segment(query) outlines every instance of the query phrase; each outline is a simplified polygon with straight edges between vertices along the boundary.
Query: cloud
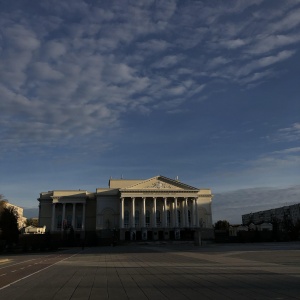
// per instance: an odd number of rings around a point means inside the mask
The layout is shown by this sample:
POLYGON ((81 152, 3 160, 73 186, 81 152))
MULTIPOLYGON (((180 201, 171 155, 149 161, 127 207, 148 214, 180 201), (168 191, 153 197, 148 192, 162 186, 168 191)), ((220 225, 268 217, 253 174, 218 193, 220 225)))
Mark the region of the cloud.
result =
POLYGON ((219 43, 221 45, 226 48, 231 49, 235 49, 246 45, 250 42, 249 41, 238 38, 239 39, 228 40, 224 40, 219 43))
POLYGON ((275 151, 272 153, 277 154, 285 154, 296 153, 300 152, 300 147, 292 147, 294 148, 289 148, 278 151, 275 151))
POLYGON ((45 62, 37 62, 32 65, 32 71, 36 77, 40 80, 58 80, 63 78, 63 74, 62 73, 55 70, 47 63, 45 62))
MULTIPOLYGON (((0 104, 1 134, 6 140, 19 145, 33 144, 78 142, 77 137, 109 136, 110 132, 119 129, 125 114, 134 112, 148 114, 157 110, 168 112, 187 111, 185 105, 192 101, 208 98, 215 83, 229 83, 242 85, 259 84, 278 73, 277 64, 286 60, 296 54, 299 41, 298 15, 299 9, 298 5, 276 4, 271 18, 272 24, 265 16, 270 8, 263 5, 265 1, 232 1, 231 5, 199 2, 157 1, 118 3, 92 3, 84 1, 55 1, 55 6, 45 2, 39 2, 30 7, 17 0, 14 8, 2 4, 0 15, 0 86, 1 100, 0 104)), ((297 138, 296 128, 278 133, 281 138, 297 138)))
POLYGON ((158 52, 165 51, 169 46, 170 48, 171 44, 164 40, 153 39, 145 42, 139 43, 138 43, 137 47, 145 51, 152 52, 158 52))
POLYGON ((168 55, 170 56, 166 56, 161 59, 153 64, 152 67, 157 68, 168 68, 172 67, 176 65, 182 60, 184 59, 184 56, 182 55, 168 55))
POLYGON ((272 23, 268 26, 267 31, 274 32, 284 32, 293 28, 294 28, 300 24, 300 9, 298 8, 299 9, 294 9, 292 10, 281 19, 276 21, 272 23))
POLYGON ((209 69, 217 68, 221 65, 224 65, 230 62, 232 60, 223 57, 221 56, 217 56, 219 57, 214 57, 213 59, 208 62, 208 64, 207 64, 209 69))
POLYGON ((294 123, 289 127, 278 129, 276 133, 273 134, 266 137, 266 139, 271 141, 274 142, 292 142, 300 140, 300 123, 296 123, 298 122, 294 123))
POLYGON ((256 41, 253 46, 249 47, 247 50, 248 53, 258 54, 262 54, 285 46, 294 44, 299 42, 300 40, 300 34, 295 34, 291 35, 274 35, 258 37, 257 43, 256 41))
POLYGON ((248 75, 255 70, 258 70, 262 68, 268 67, 276 63, 278 63, 287 59, 294 55, 297 52, 294 50, 284 50, 274 55, 267 56, 254 60, 253 60, 238 70, 237 71, 235 67, 234 69, 234 73, 236 73, 238 77, 240 76, 244 76, 248 75))
POLYGON ((274 72, 271 70, 269 69, 264 71, 258 72, 256 72, 249 75, 238 80, 240 83, 250 85, 248 84, 253 84, 251 83, 255 82, 259 81, 259 83, 262 83, 261 80, 265 80, 268 78, 275 76, 274 72))

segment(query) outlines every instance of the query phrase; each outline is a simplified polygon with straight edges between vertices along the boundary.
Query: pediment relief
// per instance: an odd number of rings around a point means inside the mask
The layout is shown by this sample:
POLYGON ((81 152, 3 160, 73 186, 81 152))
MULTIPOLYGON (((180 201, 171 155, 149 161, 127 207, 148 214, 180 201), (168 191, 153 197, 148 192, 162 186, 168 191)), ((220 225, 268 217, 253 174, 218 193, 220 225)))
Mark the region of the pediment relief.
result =
POLYGON ((142 182, 127 188, 121 189, 124 190, 179 190, 197 190, 197 189, 184 184, 178 181, 177 181, 160 176, 152 178, 151 178, 142 182))
POLYGON ((171 185, 164 182, 158 181, 156 181, 145 187, 146 189, 148 188, 152 189, 150 188, 159 189, 174 189, 175 187, 171 185))

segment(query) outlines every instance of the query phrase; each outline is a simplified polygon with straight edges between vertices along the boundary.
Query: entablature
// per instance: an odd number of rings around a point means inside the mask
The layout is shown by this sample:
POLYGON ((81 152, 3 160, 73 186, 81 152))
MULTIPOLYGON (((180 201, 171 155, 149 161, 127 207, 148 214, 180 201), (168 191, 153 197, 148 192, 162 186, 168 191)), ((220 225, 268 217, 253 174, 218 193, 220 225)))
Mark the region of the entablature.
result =
POLYGON ((142 191, 144 190, 138 191, 134 191, 130 190, 132 191, 122 191, 120 197, 121 198, 129 197, 136 198, 140 197, 143 198, 192 198, 196 198, 199 196, 196 191, 170 191, 164 190, 166 191, 161 190, 157 191, 142 191))
POLYGON ((85 198, 81 197, 74 197, 70 198, 64 197, 51 197, 52 199, 52 203, 55 204, 57 203, 62 204, 86 204, 86 196, 85 198))

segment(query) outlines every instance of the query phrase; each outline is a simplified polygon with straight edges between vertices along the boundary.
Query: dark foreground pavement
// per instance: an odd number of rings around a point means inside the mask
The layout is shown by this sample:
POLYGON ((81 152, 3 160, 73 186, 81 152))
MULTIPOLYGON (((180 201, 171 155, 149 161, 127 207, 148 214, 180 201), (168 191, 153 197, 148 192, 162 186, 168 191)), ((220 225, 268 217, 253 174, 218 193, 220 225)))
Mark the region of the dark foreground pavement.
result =
POLYGON ((34 255, 0 256, 0 300, 26 299, 57 299, 61 300, 68 299, 176 299, 300 299, 300 243, 282 243, 277 244, 212 245, 201 247, 186 244, 178 245, 139 245, 91 248, 82 249, 73 249, 55 254, 34 255))

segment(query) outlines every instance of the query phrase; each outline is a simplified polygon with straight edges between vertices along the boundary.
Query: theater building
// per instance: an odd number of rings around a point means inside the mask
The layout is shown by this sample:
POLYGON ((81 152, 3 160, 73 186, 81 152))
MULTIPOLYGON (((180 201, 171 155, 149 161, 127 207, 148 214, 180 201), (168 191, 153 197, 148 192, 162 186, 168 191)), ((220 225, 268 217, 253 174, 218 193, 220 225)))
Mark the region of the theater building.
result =
POLYGON ((82 190, 55 190, 41 193, 39 199, 39 226, 45 226, 52 233, 64 232, 64 230, 71 228, 78 234, 90 232, 95 232, 99 239, 107 237, 112 232, 117 233, 119 240, 147 240, 192 239, 195 231, 200 232, 204 239, 213 239, 212 215, 211 208, 212 194, 210 189, 199 189, 163 176, 157 176, 146 180, 110 179, 108 188, 97 188, 95 193, 82 190))

